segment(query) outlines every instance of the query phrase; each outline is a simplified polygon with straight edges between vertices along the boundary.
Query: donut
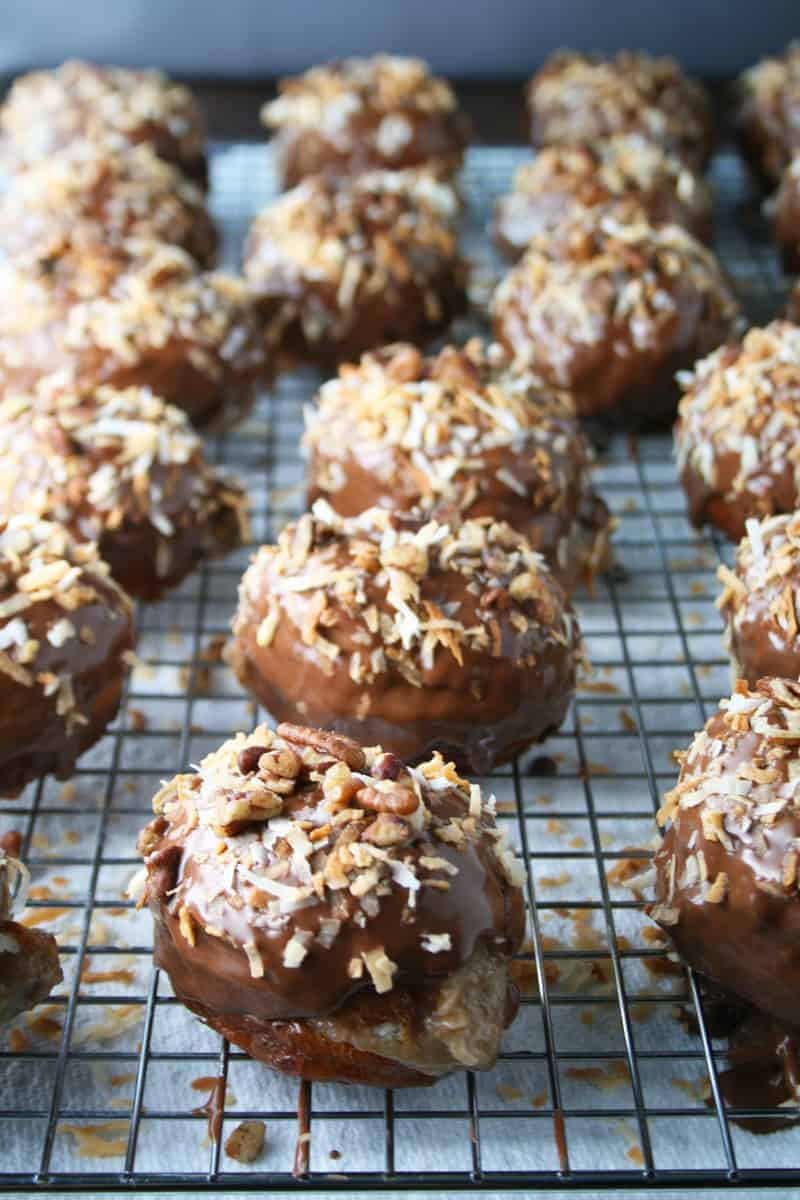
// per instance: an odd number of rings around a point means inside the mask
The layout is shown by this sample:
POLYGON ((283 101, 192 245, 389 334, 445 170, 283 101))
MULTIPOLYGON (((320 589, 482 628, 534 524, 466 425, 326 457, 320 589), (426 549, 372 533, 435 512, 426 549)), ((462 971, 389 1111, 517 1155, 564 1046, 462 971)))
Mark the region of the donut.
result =
POLYGON ((119 244, 131 237, 167 242, 183 247, 201 266, 213 267, 218 239, 201 190, 176 168, 158 157, 148 144, 120 147, 83 139, 73 143, 11 178, 11 187, 0 199, 0 250, 12 256, 59 242, 79 225, 82 238, 89 242, 119 244))
POLYGON ((160 158, 180 168, 188 177, 205 186, 208 174, 205 146, 205 124, 190 90, 157 71, 127 69, 70 60, 53 70, 32 72, 16 78, 0 111, 0 153, 6 169, 19 170, 44 161, 74 141, 82 138, 118 146, 148 144, 160 158))
POLYGON ((793 158, 800 152, 800 42, 793 42, 779 55, 765 58, 743 73, 737 82, 738 100, 736 128, 742 152, 758 181, 770 191, 775 186, 793 158))
MULTIPOLYGON (((772 223, 774 238, 779 248, 783 265, 786 273, 800 273, 800 149, 784 172, 777 191, 767 204, 767 211, 772 223)), ((800 117, 800 102, 797 113, 800 117)))
POLYGON ((746 523, 747 534, 738 545, 733 571, 723 563, 718 567, 718 575, 723 585, 717 604, 725 621, 725 646, 730 656, 735 677, 743 677, 752 688, 760 678, 768 676, 800 678, 800 626, 797 615, 800 596, 800 512, 780 514, 763 519, 749 518, 746 523))
POLYGON ((379 54, 369 58, 352 57, 319 66, 279 82, 279 96, 262 107, 261 119, 274 135, 278 171, 284 188, 292 187, 311 174, 356 175, 375 168, 396 170, 421 166, 441 176, 452 175, 460 166, 472 130, 448 82, 433 75, 427 64, 417 58, 379 54))
POLYGON ((308 178, 262 211, 253 224, 246 244, 243 272, 260 302, 267 346, 290 364, 307 361, 327 369, 382 344, 397 340, 424 341, 439 332, 466 307, 466 266, 458 251, 455 226, 459 205, 453 187, 424 173, 373 171, 351 180, 318 176, 308 178))
POLYGON ((678 225, 653 226, 640 209, 627 209, 624 221, 612 212, 588 210, 578 211, 552 231, 533 238, 525 254, 499 284, 492 302, 495 335, 519 364, 534 371, 548 385, 570 391, 581 416, 598 416, 635 425, 662 423, 674 416, 677 400, 674 373, 715 348, 738 327, 739 306, 715 256, 678 225))
POLYGON ((19 861, 10 857, 0 846, 0 1028, 17 1015, 46 1000, 52 990, 62 979, 58 948, 54 937, 43 930, 26 927, 13 919, 24 907, 28 884, 28 872, 19 861), (22 880, 19 892, 13 897, 13 889, 17 878, 22 880))
POLYGON ((723 991, 796 1028, 797 997, 800 984, 800 910, 797 869, 800 822, 796 800, 800 738, 800 683, 768 676, 751 691, 743 680, 694 738, 688 750, 681 754, 678 785, 665 795, 658 821, 667 828, 655 858, 655 899, 648 913, 665 930, 683 960, 723 991))
POLYGON ((261 329, 253 299, 242 280, 220 272, 201 272, 189 255, 178 247, 142 239, 128 239, 121 247, 86 239, 81 228, 74 228, 58 242, 0 261, 0 396, 28 392, 46 375, 56 374, 61 381, 86 386, 145 387, 185 411, 196 426, 229 426, 251 409, 259 377, 268 375, 261 329))
POLYGON ((401 757, 419 761, 435 749, 482 775, 556 729, 564 718, 572 696, 581 649, 577 618, 542 558, 509 526, 486 517, 454 522, 452 527, 418 513, 394 514, 377 507, 350 519, 337 516, 326 502, 318 501, 311 512, 283 530, 276 545, 262 546, 242 579, 228 658, 241 683, 279 720, 308 720, 368 743, 379 743, 401 757))
POLYGON ((610 58, 565 49, 551 55, 527 84, 526 95, 531 141, 534 147, 589 145, 605 141, 614 134, 633 132, 680 156, 693 168, 702 170, 710 157, 714 142, 714 124, 710 101, 702 85, 685 75, 674 59, 653 57, 643 52, 622 50, 610 58))
POLYGON ((460 520, 491 516, 520 532, 544 556, 557 578, 569 591, 610 564, 609 537, 612 523, 606 506, 591 485, 592 453, 566 394, 545 388, 530 371, 512 372, 503 348, 473 339, 461 350, 448 345, 434 357, 424 358, 416 347, 402 342, 364 355, 358 366, 343 365, 337 377, 322 385, 315 408, 307 411, 304 445, 309 456, 308 501, 325 498, 340 515, 354 516, 376 504, 393 511, 423 506, 435 516, 460 520))
POLYGON ((509 959, 520 947, 524 929, 521 866, 495 823, 494 805, 438 754, 414 769, 379 747, 366 748, 337 733, 284 724, 275 733, 265 725, 229 740, 203 760, 194 775, 177 775, 154 798, 155 819, 144 829, 138 845, 145 862, 142 897, 155 917, 155 962, 168 973, 176 997, 222 1035, 277 1071, 313 1080, 351 1082, 387 1087, 428 1085, 456 1069, 486 1070, 494 1064, 503 1030, 515 1016, 518 996, 509 976, 509 959))
POLYGON ((747 519, 791 512, 800 505, 800 329, 786 321, 775 321, 763 328, 751 328, 742 341, 718 349, 680 377, 683 393, 675 433, 675 449, 680 479, 686 493, 689 517, 694 525, 712 524, 736 541, 744 536, 747 519))
POLYGON ((4 466, 0 481, 0 508, 6 512, 34 513, 37 517, 58 518, 78 539, 96 541, 117 582, 135 597, 152 601, 180 582, 202 559, 235 549, 247 537, 246 499, 239 485, 222 479, 206 460, 203 445, 182 411, 164 402, 147 389, 101 387, 95 390, 51 387, 46 379, 31 396, 13 396, 0 403, 0 456, 4 466))
POLYGON ((512 191, 497 202, 490 232, 500 252, 512 262, 518 260, 534 236, 548 233, 579 207, 596 209, 636 203, 653 224, 680 224, 701 241, 709 242, 712 230, 712 198, 708 186, 682 159, 637 132, 622 132, 592 145, 547 146, 517 171, 512 191))
POLYGON ((76 542, 62 525, 42 520, 32 513, 21 513, 0 522, 0 774, 2 795, 15 797, 29 781, 51 774, 66 779, 73 771, 77 758, 102 736, 118 709, 133 647, 132 605, 127 595, 115 584, 94 543, 76 542))

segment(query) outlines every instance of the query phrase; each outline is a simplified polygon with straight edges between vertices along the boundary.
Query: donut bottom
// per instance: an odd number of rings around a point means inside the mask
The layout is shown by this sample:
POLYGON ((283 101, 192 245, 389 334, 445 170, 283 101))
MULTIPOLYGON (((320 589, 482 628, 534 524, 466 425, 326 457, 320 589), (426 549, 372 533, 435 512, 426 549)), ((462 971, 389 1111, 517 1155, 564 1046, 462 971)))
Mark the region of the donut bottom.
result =
MULTIPOLYGON (((268 1019, 234 1009, 238 1001, 234 980, 231 984, 229 1012, 209 1004, 201 970, 193 971, 172 939, 167 925, 156 915, 155 962, 169 974, 176 997, 203 1022, 257 1060, 280 1073, 312 1081, 364 1084, 379 1087, 428 1087, 457 1069, 489 1070, 495 1063, 502 1034, 517 1014, 519 998, 516 986, 509 980, 508 959, 479 946, 468 961, 446 978, 425 980, 415 987, 396 987, 380 996, 371 989, 361 989, 330 1015, 299 1019, 268 1019)), ((216 979, 212 991, 219 996, 221 981, 216 979)))

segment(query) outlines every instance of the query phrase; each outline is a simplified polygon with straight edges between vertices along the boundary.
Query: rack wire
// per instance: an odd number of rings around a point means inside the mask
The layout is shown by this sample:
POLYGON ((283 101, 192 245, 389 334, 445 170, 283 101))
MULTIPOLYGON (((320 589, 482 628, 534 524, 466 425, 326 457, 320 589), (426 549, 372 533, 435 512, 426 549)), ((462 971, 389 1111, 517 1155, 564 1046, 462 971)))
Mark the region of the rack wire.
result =
MULTIPOLYGON (((670 961, 622 880, 631 861, 648 858, 658 794, 674 780, 672 749, 685 744, 729 687, 715 604, 715 566, 731 549, 689 528, 666 437, 612 440, 601 455, 597 483, 620 521, 615 550, 620 564, 577 602, 595 675, 582 684, 567 722, 556 737, 482 783, 497 795, 499 818, 508 825, 526 861, 531 937, 516 969, 524 999, 494 1073, 456 1075, 423 1092, 303 1084, 275 1075, 225 1043, 182 1008, 151 963, 151 920, 124 898, 124 886, 139 865, 133 846, 159 782, 255 719, 255 711, 218 658, 248 550, 202 568, 163 603, 138 610, 139 656, 118 720, 67 785, 47 781, 0 805, 0 832, 19 829, 34 879, 30 915, 58 933, 66 981, 48 1004, 18 1020, 0 1039, 0 1191, 326 1191, 352 1193, 382 1190, 588 1189, 785 1186, 800 1181, 793 1130, 758 1139, 731 1118, 763 1120, 772 1113, 725 1111, 717 1082, 725 1048, 710 1035, 695 979, 670 961), (224 1139, 245 1118, 266 1121, 266 1146, 257 1162, 245 1166, 225 1154, 224 1139), (210 1140, 202 1107, 213 1087, 226 1094, 222 1138, 210 1140), (691 1035, 675 1015, 678 1006, 693 1012, 699 1032, 691 1035)), ((298 446, 303 406, 315 391, 314 375, 299 373, 282 379, 242 429, 209 443, 215 458, 243 478, 253 499, 255 540, 269 538, 302 507, 298 446)), ((765 321, 782 309, 785 285, 734 153, 722 152, 712 164, 718 203, 717 248, 752 320, 765 321)), ((213 153, 211 201, 230 265, 235 265, 247 223, 274 191, 270 159, 263 147, 219 144, 213 153)), ((506 189, 524 150, 474 148, 464 169, 468 251, 475 261, 476 292, 484 295, 500 269, 483 232, 495 197, 506 189)))

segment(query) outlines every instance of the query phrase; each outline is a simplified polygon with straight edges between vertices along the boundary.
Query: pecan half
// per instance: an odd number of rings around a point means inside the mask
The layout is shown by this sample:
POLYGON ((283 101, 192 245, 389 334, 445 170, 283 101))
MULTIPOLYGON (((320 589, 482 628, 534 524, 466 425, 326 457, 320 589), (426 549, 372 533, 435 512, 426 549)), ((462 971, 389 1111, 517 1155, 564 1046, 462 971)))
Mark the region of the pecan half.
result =
POLYGON ((305 746, 321 755, 328 755, 335 759, 343 761, 353 770, 362 771, 367 763, 361 746, 351 739, 331 732, 298 726, 288 723, 283 723, 278 726, 277 732, 279 736, 296 745, 305 746))

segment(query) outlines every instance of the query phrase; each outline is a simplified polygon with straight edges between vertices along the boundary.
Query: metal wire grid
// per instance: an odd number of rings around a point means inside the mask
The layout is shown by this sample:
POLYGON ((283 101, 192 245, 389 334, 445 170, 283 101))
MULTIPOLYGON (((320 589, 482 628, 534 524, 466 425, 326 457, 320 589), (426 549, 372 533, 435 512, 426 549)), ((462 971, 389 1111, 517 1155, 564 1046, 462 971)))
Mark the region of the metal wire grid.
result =
MULTIPOLYGON (((799 1180, 792 1131, 758 1139, 729 1120, 717 1086, 721 1048, 710 1038, 694 977, 672 971, 663 950, 649 943, 638 904, 620 885, 613 869, 651 841, 656 797, 675 776, 670 754, 704 720, 730 682, 713 602, 715 565, 730 549, 689 529, 666 438, 647 437, 634 449, 621 438, 604 449, 597 481, 621 523, 615 542, 621 565, 578 602, 595 675, 580 691, 564 729, 546 745, 482 783, 498 795, 499 818, 508 824, 526 860, 532 940, 520 963, 523 1005, 493 1074, 455 1076, 424 1092, 301 1085, 270 1073, 199 1024, 173 999, 167 980, 152 969, 150 920, 121 895, 138 862, 133 847, 158 782, 255 719, 253 710, 209 645, 226 633, 247 551, 204 567, 163 603, 139 611, 139 656, 118 720, 67 786, 46 782, 0 808, 0 831, 19 828, 36 887, 33 914, 59 933, 66 981, 49 1007, 17 1022, 0 1046, 0 1189, 22 1191, 172 1191, 441 1189, 448 1190, 785 1185, 799 1180), (225 1156, 222 1146, 231 1128, 248 1117, 266 1120, 267 1146, 260 1160, 248 1168, 225 1156), (220 1075, 227 1090, 222 1140, 204 1140, 205 1117, 193 1114, 220 1075), (700 1035, 691 1037, 673 1016, 676 1004, 694 1010, 700 1035), (712 1100, 705 1104, 699 1085, 707 1076, 712 1100)), ((271 536, 301 507, 298 443, 302 404, 313 394, 314 377, 300 374, 282 380, 243 429, 211 443, 215 457, 246 480, 253 498, 255 541, 271 536)), ((743 206, 746 190, 736 157, 723 153, 713 165, 719 205, 718 248, 754 321, 769 319, 782 305, 783 283, 757 217, 743 206)), ((212 206, 225 235, 226 257, 233 264, 248 222, 273 189, 269 158, 261 147, 218 146, 213 162, 212 206)), ((476 260, 477 290, 485 290, 498 269, 482 233, 494 198, 504 190, 525 151, 476 149, 463 173, 468 209, 467 247, 476 260)))

